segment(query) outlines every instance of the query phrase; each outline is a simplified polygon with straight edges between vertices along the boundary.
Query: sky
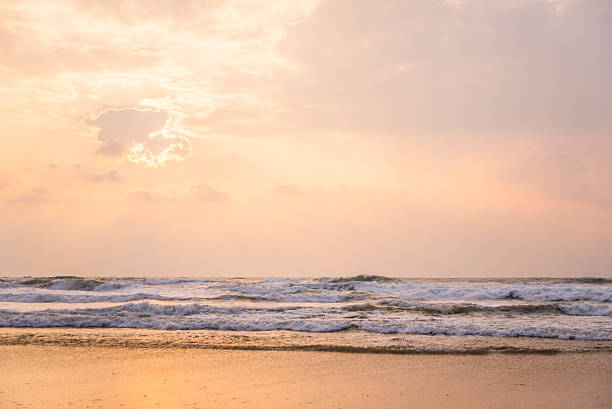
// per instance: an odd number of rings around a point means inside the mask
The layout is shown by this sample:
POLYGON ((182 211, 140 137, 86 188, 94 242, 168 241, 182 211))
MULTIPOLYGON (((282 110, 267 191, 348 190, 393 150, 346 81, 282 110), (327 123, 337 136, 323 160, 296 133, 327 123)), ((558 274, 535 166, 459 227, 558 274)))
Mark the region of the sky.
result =
POLYGON ((382 274, 393 276, 612 276, 612 3, 608 0, 209 0, 99 0, 0 0, 0 118, 2 126, 0 157, 0 274, 241 276, 382 274))

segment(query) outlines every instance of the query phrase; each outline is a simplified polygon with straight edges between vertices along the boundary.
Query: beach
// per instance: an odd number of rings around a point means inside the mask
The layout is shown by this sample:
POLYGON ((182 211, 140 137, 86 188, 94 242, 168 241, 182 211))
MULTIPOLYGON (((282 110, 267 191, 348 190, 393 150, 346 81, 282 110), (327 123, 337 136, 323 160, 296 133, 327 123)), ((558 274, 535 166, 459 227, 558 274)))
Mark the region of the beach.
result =
POLYGON ((39 345, 0 345, 0 408, 206 408, 210 407, 243 408, 499 408, 602 408, 612 407, 612 353, 513 354, 494 353, 483 355, 341 353, 337 352, 193 349, 173 347, 165 348, 39 345))
POLYGON ((415 279, 360 275, 348 277, 234 279, 82 277, 8 277, 0 280, 0 409, 47 408, 410 408, 612 408, 612 281, 607 279, 567 278, 495 279, 415 279))

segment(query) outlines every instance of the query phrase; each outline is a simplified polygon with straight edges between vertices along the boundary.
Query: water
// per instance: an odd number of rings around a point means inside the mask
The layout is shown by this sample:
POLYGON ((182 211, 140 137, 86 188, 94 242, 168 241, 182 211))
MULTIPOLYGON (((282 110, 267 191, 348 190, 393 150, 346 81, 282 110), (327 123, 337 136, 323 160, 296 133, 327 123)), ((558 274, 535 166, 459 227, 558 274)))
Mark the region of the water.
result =
POLYGON ((573 340, 605 343, 612 340, 612 279, 402 279, 363 275, 354 277, 320 278, 218 279, 100 278, 57 277, 51 278, 0 278, 0 327, 37 328, 123 328, 169 330, 210 330, 241 331, 251 336, 260 331, 297 331, 314 334, 335 334, 336 338, 350 337, 352 344, 381 342, 385 340, 408 339, 402 336, 442 335, 460 339, 489 336, 491 346, 501 338, 520 337, 544 340, 573 340))

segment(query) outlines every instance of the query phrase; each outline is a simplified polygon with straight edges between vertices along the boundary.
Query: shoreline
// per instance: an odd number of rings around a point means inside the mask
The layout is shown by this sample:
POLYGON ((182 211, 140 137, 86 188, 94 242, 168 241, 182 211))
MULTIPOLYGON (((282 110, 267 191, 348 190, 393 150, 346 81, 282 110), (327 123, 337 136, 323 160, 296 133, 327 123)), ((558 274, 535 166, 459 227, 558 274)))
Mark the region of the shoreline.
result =
POLYGON ((612 353, 612 341, 586 341, 520 337, 497 337, 475 336, 379 334, 362 331, 343 331, 327 333, 319 333, 282 330, 278 331, 235 331, 213 330, 170 330, 103 328, 17 328, 5 327, 0 329, 0 345, 12 346, 29 345, 68 347, 82 346, 112 348, 159 348, 261 351, 300 351, 385 354, 402 355, 483 355, 495 353, 508 354, 532 354, 549 355, 569 353, 612 353))

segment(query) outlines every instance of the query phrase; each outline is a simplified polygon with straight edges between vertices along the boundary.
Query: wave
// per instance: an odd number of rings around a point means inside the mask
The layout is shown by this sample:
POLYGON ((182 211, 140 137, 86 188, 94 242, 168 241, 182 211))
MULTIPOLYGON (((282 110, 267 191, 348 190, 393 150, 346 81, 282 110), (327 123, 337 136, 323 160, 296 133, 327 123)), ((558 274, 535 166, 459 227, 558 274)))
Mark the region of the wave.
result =
POLYGON ((571 340, 612 341, 612 334, 610 331, 598 330, 585 330, 555 326, 548 327, 543 325, 537 327, 526 325, 520 325, 507 323, 501 327, 471 324, 455 324, 451 323, 439 324, 418 323, 410 326, 390 328, 373 325, 367 325, 361 326, 358 328, 367 331, 383 333, 417 334, 428 335, 448 335, 463 336, 470 335, 504 337, 521 337, 544 338, 551 338, 571 340))
POLYGON ((264 302, 277 302, 302 303, 306 305, 314 302, 324 304, 331 304, 326 309, 320 308, 320 314, 328 314, 334 311, 395 313, 408 312, 430 315, 461 315, 478 314, 491 316, 498 315, 520 315, 531 314, 554 315, 593 316, 612 316, 612 305, 605 303, 592 303, 588 302, 528 304, 514 303, 499 305, 484 305, 471 303, 457 302, 448 303, 440 302, 436 303, 395 299, 357 304, 342 304, 337 306, 329 302, 330 298, 335 303, 354 301, 361 297, 342 295, 329 295, 321 294, 317 297, 313 297, 296 294, 284 296, 264 296, 233 294, 226 294, 207 298, 186 296, 167 296, 149 293, 111 294, 59 294, 55 292, 43 293, 0 293, 0 302, 29 303, 42 303, 46 304, 59 303, 122 303, 134 301, 160 301, 169 302, 173 301, 188 302, 249 302, 253 303, 264 302))
POLYGON ((348 277, 340 277, 329 279, 324 278, 321 280, 331 283, 338 283, 361 282, 391 282, 396 281, 396 279, 384 276, 376 275, 360 274, 360 275, 348 277))
POLYGON ((612 286, 605 286, 585 284, 549 284, 543 285, 525 284, 509 285, 487 284, 466 285, 417 283, 395 283, 383 284, 375 282, 350 282, 339 286, 343 290, 351 290, 381 294, 390 294, 411 300, 516 300, 546 302, 559 301, 587 301, 608 302, 612 301, 612 286))
POLYGON ((0 302, 29 303, 90 303, 107 302, 111 303, 118 302, 125 302, 143 300, 172 301, 199 301, 203 299, 186 296, 184 297, 178 296, 166 296, 157 294, 143 293, 113 294, 106 295, 92 294, 60 294, 45 292, 40 293, 32 293, 28 294, 20 293, 0 293, 0 302))
POLYGON ((29 287, 53 290, 74 291, 110 291, 119 289, 131 285, 130 283, 112 280, 108 282, 103 279, 89 279, 70 276, 57 276, 53 277, 33 278, 21 279, 5 280, 3 285, 7 287, 29 287))
POLYGON ((358 299, 360 298, 354 294, 327 294, 323 293, 315 294, 260 295, 228 294, 204 296, 195 296, 187 294, 183 295, 164 295, 153 293, 92 294, 83 293, 73 294, 47 292, 29 293, 18 293, 0 292, 0 302, 31 303, 83 303, 106 302, 123 302, 143 300, 174 301, 239 301, 262 302, 292 302, 315 303, 335 303, 358 299))
POLYGON ((568 315, 587 316, 612 316, 612 305, 606 305, 586 303, 575 303, 573 304, 560 304, 559 309, 564 313, 568 315))
POLYGON ((368 297, 399 298, 406 300, 518 300, 530 302, 568 302, 579 301, 612 302, 612 286, 593 279, 583 279, 579 282, 551 283, 508 283, 504 281, 467 283, 463 282, 413 281, 373 275, 359 275, 351 277, 308 279, 280 278, 246 281, 238 280, 206 280, 147 278, 117 279, 103 278, 89 279, 67 276, 5 280, 2 284, 2 289, 21 288, 33 290, 48 290, 79 293, 85 292, 108 293, 112 292, 129 293, 181 293, 185 297, 209 299, 215 296, 241 296, 270 301, 328 302, 332 303, 368 297))
POLYGON ((284 330, 315 332, 336 332, 356 329, 374 334, 417 334, 478 335, 500 337, 530 337, 593 340, 612 340, 612 286, 602 279, 558 280, 543 279, 451 280, 399 279, 373 275, 357 275, 347 277, 321 278, 217 279, 205 280, 182 278, 84 278, 71 276, 6 278, 0 280, 0 327, 105 327, 182 330, 197 329, 239 330, 249 331, 284 330), (109 303, 102 307, 92 303, 109 303))
MULTIPOLYGON (((383 301, 381 308, 388 309, 400 308, 410 311, 420 312, 428 314, 440 314, 444 315, 459 314, 484 314, 488 315, 501 314, 514 315, 537 314, 558 314, 580 316, 612 316, 612 306, 604 303, 591 303, 585 302, 571 303, 517 304, 495 305, 496 306, 467 303, 433 303, 411 302, 399 300, 392 300, 390 301, 383 301)), ((370 310, 377 307, 366 305, 363 310, 370 310)))
POLYGON ((80 314, 104 316, 114 316, 126 313, 136 313, 141 318, 148 316, 160 315, 167 316, 183 316, 199 314, 220 314, 230 316, 243 313, 255 314, 264 313, 274 313, 299 310, 313 310, 306 307, 293 306, 269 307, 218 306, 194 303, 186 304, 156 304, 146 302, 130 303, 116 306, 97 308, 67 309, 47 309, 42 312, 52 314, 67 314, 71 315, 80 314))
POLYGON ((138 320, 122 317, 60 316, 42 319, 38 317, 22 317, 4 318, 0 323, 0 327, 34 328, 53 327, 96 328, 129 328, 175 330, 195 330, 208 329, 242 331, 260 331, 283 330, 310 332, 333 332, 346 330, 352 328, 364 331, 385 334, 453 335, 458 336, 470 335, 504 337, 526 337, 605 341, 612 341, 612 333, 605 331, 588 331, 571 328, 543 327, 533 328, 528 327, 500 328, 492 328, 484 326, 466 325, 445 325, 419 324, 390 327, 368 324, 359 324, 348 322, 331 322, 327 320, 305 320, 299 319, 267 320, 225 319, 204 318, 190 322, 172 320, 172 321, 158 319, 138 320))
POLYGON ((334 332, 353 329, 383 334, 474 335, 504 337, 530 337, 587 340, 612 341, 612 326, 597 321, 598 317, 568 317, 561 321, 540 320, 537 324, 530 317, 484 317, 477 319, 470 317, 443 316, 437 317, 418 316, 407 314, 364 316, 346 311, 297 306, 270 307, 272 308, 235 306, 224 307, 212 305, 191 304, 161 305, 145 303, 130 303, 112 307, 76 309, 49 309, 42 311, 18 312, 10 310, 0 310, 0 327, 59 327, 96 328, 100 327, 181 330, 207 329, 253 331, 286 330, 312 332, 334 332))

